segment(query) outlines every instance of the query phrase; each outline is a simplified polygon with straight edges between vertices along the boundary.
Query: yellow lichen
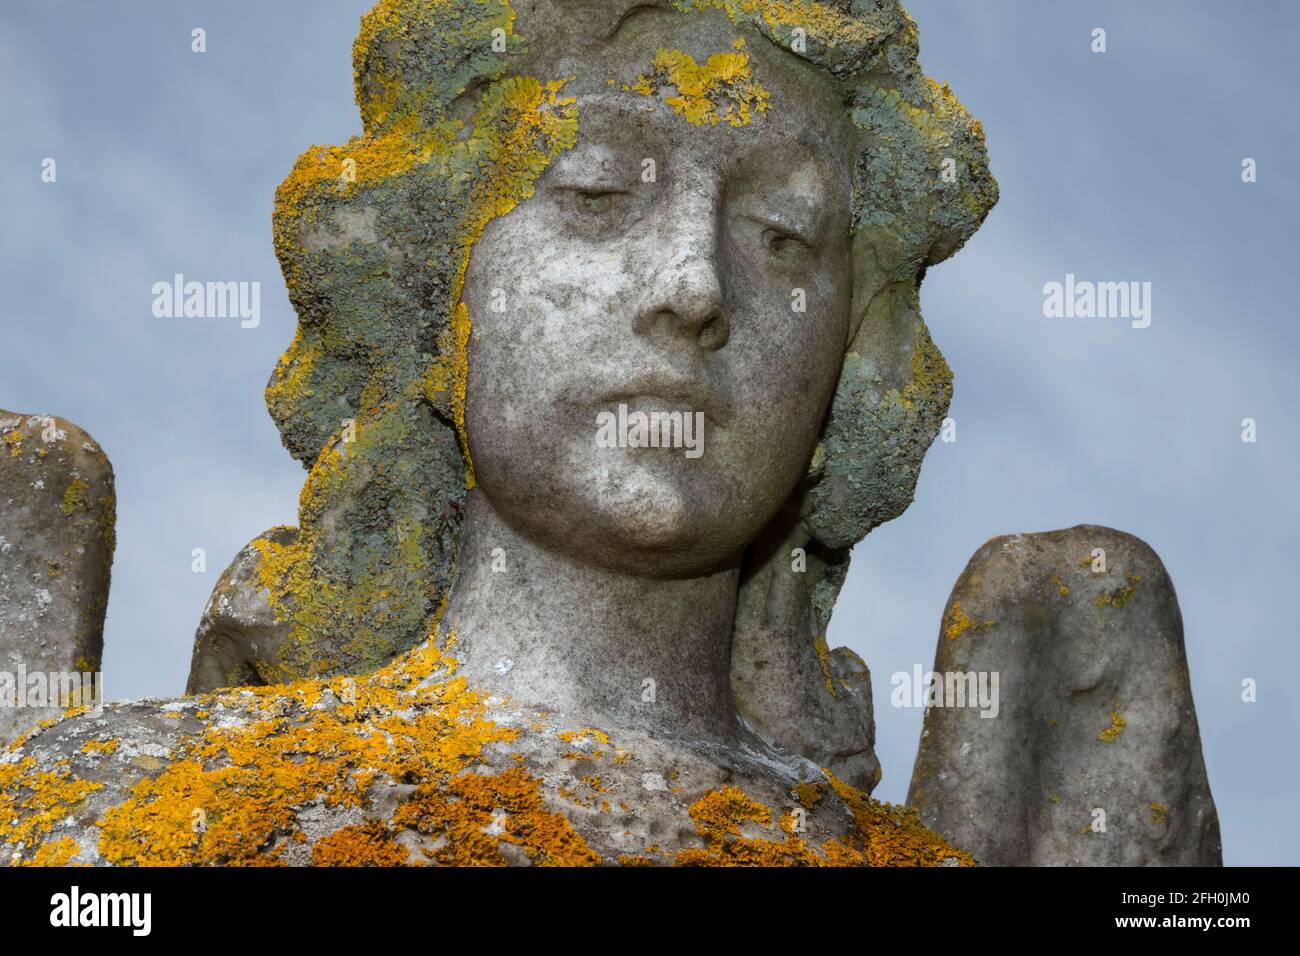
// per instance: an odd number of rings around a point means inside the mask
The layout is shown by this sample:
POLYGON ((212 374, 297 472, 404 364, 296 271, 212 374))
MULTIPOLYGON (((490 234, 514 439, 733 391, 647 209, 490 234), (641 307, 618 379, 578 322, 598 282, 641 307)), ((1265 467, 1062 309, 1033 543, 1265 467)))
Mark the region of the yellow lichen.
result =
POLYGON ((1116 710, 1110 714, 1111 724, 1100 732, 1097 737, 1098 741, 1109 743, 1113 742, 1124 732, 1126 725, 1126 719, 1116 710))
POLYGON ((793 38, 795 29, 803 30, 807 38, 829 47, 848 45, 859 46, 874 38, 866 23, 835 8, 812 0, 675 0, 679 8, 688 11, 711 9, 723 9, 735 24, 744 24, 746 14, 755 14, 761 17, 776 36, 788 42, 793 38))
POLYGON ((954 601, 951 605, 945 622, 944 633, 948 639, 954 639, 969 629, 972 623, 970 618, 963 610, 961 601, 954 601))
POLYGON ((469 491, 476 484, 465 424, 465 407, 468 384, 468 345, 472 329, 468 310, 463 302, 458 302, 453 311, 452 321, 455 355, 452 377, 452 389, 454 422, 461 447, 466 469, 466 487, 469 491))
MULTIPOLYGON (((483 767, 486 747, 508 746, 518 733, 488 719, 485 704, 456 672, 456 662, 430 641, 369 677, 305 680, 274 687, 231 690, 200 697, 204 712, 224 715, 178 743, 167 760, 152 760, 148 776, 98 819, 100 855, 114 865, 280 865, 304 850, 317 865, 400 865, 425 861, 442 865, 504 865, 518 854, 537 865, 588 865, 601 861, 564 814, 547 807, 541 780, 520 767, 493 774, 483 767), (403 782, 419 782, 390 814, 312 838, 299 815, 315 806, 368 810, 403 782)), ((831 788, 853 815, 856 831, 814 847, 799 836, 788 813, 781 817, 734 786, 707 792, 689 811, 705 847, 680 851, 673 862, 690 864, 907 865, 970 860, 923 827, 914 811, 879 804, 827 773, 831 788)), ((98 784, 73 778, 65 765, 42 774, 31 758, 0 766, 0 841, 13 847, 39 845, 54 824, 66 818, 98 784)), ((607 732, 588 727, 556 735, 574 745, 610 744, 607 732)), ((67 862, 75 846, 56 840, 32 859, 67 862)), ((807 782, 794 790, 809 811, 823 799, 822 786, 807 782)), ((592 795, 611 790, 597 775, 587 774, 581 781, 592 795)), ((109 741, 88 741, 83 751, 110 752, 109 741)), ((659 850, 649 847, 626 858, 631 865, 659 850)), ((592 799, 581 803, 608 811, 609 800, 592 799)))
POLYGON ((954 639, 967 631, 979 632, 993 626, 998 622, 994 620, 974 621, 969 616, 964 609, 960 600, 956 600, 950 605, 942 623, 943 633, 948 639, 954 639))
POLYGON ((665 98, 665 103, 692 125, 709 126, 725 123, 736 128, 748 125, 756 114, 761 116, 769 107, 770 93, 754 80, 748 56, 743 50, 745 41, 738 39, 732 52, 713 53, 704 64, 698 64, 690 54, 676 49, 658 49, 653 60, 653 71, 648 75, 641 75, 632 83, 621 88, 651 97, 658 96, 661 89, 672 88, 676 93, 665 98))
POLYGON ((814 647, 823 676, 824 685, 833 698, 838 696, 833 683, 830 665, 830 652, 825 635, 821 635, 814 640, 814 647))
POLYGON ((1104 592, 1096 598, 1096 606, 1101 607, 1110 606, 1116 608, 1122 608, 1136 595, 1136 585, 1141 581, 1140 577, 1130 573, 1126 573, 1126 585, 1114 591, 1108 593, 1104 592))

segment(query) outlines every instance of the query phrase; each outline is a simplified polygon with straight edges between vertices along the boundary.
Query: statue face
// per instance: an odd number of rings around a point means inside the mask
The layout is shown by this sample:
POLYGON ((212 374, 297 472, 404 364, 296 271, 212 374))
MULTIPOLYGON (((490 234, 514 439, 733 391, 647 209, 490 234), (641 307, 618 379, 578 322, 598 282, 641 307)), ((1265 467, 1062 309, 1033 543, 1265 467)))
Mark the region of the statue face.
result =
MULTIPOLYGON (((746 46, 753 80, 770 93, 768 107, 744 125, 694 125, 664 100, 593 81, 578 84, 579 136, 575 147, 557 157, 537 182, 535 195, 489 225, 472 254, 463 297, 472 318, 465 422, 479 487, 517 532, 583 562, 655 577, 699 574, 732 562, 777 511, 804 475, 835 386, 846 343, 851 297, 850 195, 856 137, 840 102, 814 70, 755 37, 746 46), (638 422, 659 426, 661 447, 639 447, 638 422)), ((633 38, 625 55, 649 74, 657 46, 683 48, 702 64, 737 38, 691 34, 633 38)))

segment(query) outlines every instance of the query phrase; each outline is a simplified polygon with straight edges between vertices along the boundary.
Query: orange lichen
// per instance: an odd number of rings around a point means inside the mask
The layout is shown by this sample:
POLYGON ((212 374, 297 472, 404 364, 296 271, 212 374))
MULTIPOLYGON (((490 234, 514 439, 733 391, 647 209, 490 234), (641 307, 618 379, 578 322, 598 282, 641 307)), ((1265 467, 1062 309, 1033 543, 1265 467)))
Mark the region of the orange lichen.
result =
MULTIPOLYGON (((205 706, 244 713, 244 723, 210 724, 175 756, 156 778, 141 780, 124 803, 107 811, 101 821, 100 853, 112 863, 182 864, 255 864, 278 861, 288 840, 302 829, 297 813, 317 802, 327 806, 364 806, 375 781, 425 780, 425 792, 439 784, 457 788, 455 775, 471 767, 488 744, 513 739, 515 732, 487 720, 480 698, 454 672, 455 664, 429 642, 369 677, 301 681, 285 686, 226 692, 204 699, 205 706), (338 706, 314 707, 327 689, 338 706)), ((326 854, 343 853, 346 834, 326 854)))
POLYGON ((814 783, 806 782, 798 784, 793 788, 796 798, 803 807, 811 810, 824 798, 821 785, 814 783))
POLYGON ((688 810, 706 847, 681 850, 675 858, 676 865, 734 866, 739 865, 823 866, 897 866, 938 865, 945 862, 966 866, 974 865, 974 860, 925 827, 915 809, 880 803, 823 770, 833 791, 851 812, 857 831, 840 838, 831 838, 816 848, 796 835, 793 822, 787 817, 775 822, 774 812, 732 785, 707 792, 688 810))
POLYGON ((854 817, 860 839, 865 842, 862 851, 868 864, 874 866, 932 866, 951 861, 963 866, 972 866, 976 863, 970 855, 953 847, 937 834, 927 828, 914 808, 881 803, 840 780, 828 771, 824 771, 834 792, 847 805, 854 817))
POLYGON ((317 866, 402 866, 408 862, 409 851, 393 841, 382 821, 370 821, 361 825, 345 827, 317 841, 312 848, 312 865, 317 866))
POLYGON ((442 789, 423 785, 412 799, 398 807, 393 823, 434 838, 434 846, 423 851, 428 858, 439 865, 506 865, 510 860, 500 852, 503 845, 518 847, 534 865, 559 866, 591 866, 601 861, 565 816, 547 809, 540 791, 540 781, 515 767, 498 774, 466 773, 453 779, 442 789))
POLYGON ((569 730, 555 733, 557 737, 565 742, 581 746, 587 745, 591 740, 603 745, 607 745, 611 742, 608 734, 601 730, 588 727, 578 730, 569 730))
MULTIPOLYGON (((66 761, 61 761, 49 770, 38 770, 35 757, 28 756, 17 762, 0 764, 0 842, 21 851, 38 845, 51 831, 54 825, 67 817, 92 793, 102 788, 102 784, 79 779, 73 776, 66 761)), ((20 745, 16 744, 10 747, 11 752, 20 745)))
POLYGON ((13 742, 9 744, 7 749, 12 752, 21 749, 28 740, 35 736, 41 731, 56 724, 60 718, 55 718, 48 718, 38 722, 35 726, 26 732, 18 736, 13 742))
POLYGON ((822 859, 807 843, 787 832, 782 832, 780 841, 767 838, 767 834, 774 835, 781 830, 773 824, 773 811, 748 796, 734 785, 707 792, 688 809, 696 830, 705 843, 705 848, 686 848, 677 853, 674 862, 676 866, 801 865, 817 865, 822 859), (741 827, 749 824, 764 835, 756 837, 744 836, 741 827))
POLYGON ((21 861, 21 865, 35 867, 58 867, 68 865, 79 852, 80 848, 76 841, 70 837, 64 837, 41 844, 29 859, 21 861))
MULTIPOLYGON (((484 765, 485 749, 513 742, 517 732, 488 720, 485 704, 458 674, 454 660, 430 641, 369 677, 305 680, 282 686, 225 691, 200 698, 204 711, 222 717, 177 744, 170 758, 151 761, 151 773, 98 819, 100 856, 114 864, 281 865, 308 857, 319 865, 398 865, 426 861, 441 865, 503 865, 523 859, 538 865, 590 865, 601 860, 564 814, 547 806, 541 780, 520 767, 492 773, 484 765), (389 815, 313 837, 301 816, 314 808, 355 807, 370 813, 400 783, 419 782, 389 815)), ((733 786, 707 792, 688 811, 705 847, 682 850, 673 859, 679 865, 800 865, 921 864, 966 858, 921 825, 914 811, 877 804, 828 773, 829 785, 853 815, 858 831, 816 847, 802 839, 789 812, 778 819, 774 811, 733 786)), ((0 830, 0 840, 18 849, 38 845, 98 784, 72 778, 65 766, 41 774, 31 758, 0 766, 0 785, 11 822, 0 830)), ((589 727, 558 732, 567 743, 609 744, 608 733, 589 727)), ((55 840, 32 860, 68 862, 75 856, 75 845, 55 840)), ((794 789, 808 811, 823 799, 822 785, 809 782, 794 789)), ((590 773, 581 782, 594 795, 612 789, 590 773)), ((578 801, 608 811, 609 800, 578 801)), ((626 858, 636 865, 655 850, 626 858)), ((90 750, 106 749, 107 742, 90 740, 90 750)))

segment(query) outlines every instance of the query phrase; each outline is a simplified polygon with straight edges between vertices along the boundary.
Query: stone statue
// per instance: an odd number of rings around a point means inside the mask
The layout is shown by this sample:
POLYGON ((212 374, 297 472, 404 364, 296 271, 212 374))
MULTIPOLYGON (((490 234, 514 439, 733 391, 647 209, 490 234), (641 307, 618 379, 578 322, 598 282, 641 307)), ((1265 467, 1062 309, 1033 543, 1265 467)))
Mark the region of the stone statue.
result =
POLYGON ((43 720, 56 719, 70 706, 100 702, 99 674, 115 534, 116 511, 113 469, 107 457, 91 436, 71 422, 51 415, 26 415, 0 410, 0 744, 9 743, 43 720))
POLYGON ((943 618, 934 670, 946 684, 927 711, 908 799, 930 826, 987 865, 1148 865, 1221 866, 1220 824, 1208 781, 1190 683, 1181 616, 1170 577, 1152 548, 1131 535, 1093 524, 1058 531, 993 538, 976 552, 955 585, 943 618), (996 673, 1001 701, 995 720, 981 717, 978 708, 953 706, 947 688, 996 673))
POLYGON ((300 330, 269 381, 266 398, 288 448, 308 469, 297 528, 276 528, 251 543, 221 579, 199 626, 187 699, 119 703, 45 727, 0 761, 0 860, 48 863, 971 863, 907 811, 869 799, 878 777, 867 667, 847 650, 826 648, 825 629, 855 541, 909 505, 921 461, 947 410, 952 376, 919 316, 918 287, 927 267, 955 253, 997 200, 980 129, 948 90, 919 73, 915 26, 894 0, 620 0, 382 0, 363 20, 353 56, 364 134, 341 146, 309 148, 278 190, 273 233, 300 330))
POLYGON ((947 408, 951 377, 917 312, 916 287, 924 268, 954 252, 996 199, 978 124, 916 69, 914 27, 896 5, 854 15, 845 4, 621 4, 565 2, 532 9, 524 32, 501 3, 459 4, 461 18, 436 19, 418 4, 380 4, 358 38, 357 84, 368 138, 305 155, 280 191, 275 236, 301 329, 268 386, 268 402, 291 451, 310 468, 299 529, 275 528, 248 546, 220 581, 199 626, 188 692, 374 669, 425 638, 454 578, 453 615, 477 621, 461 633, 466 667, 559 704, 580 688, 622 719, 630 707, 654 723, 686 705, 715 730, 733 721, 725 684, 752 728, 869 788, 876 774, 865 666, 847 650, 828 651, 822 639, 852 544, 909 504, 921 458, 947 408), (596 413, 639 409, 704 413, 704 456, 596 447, 596 413), (447 76, 374 41, 395 22, 464 47, 447 76), (687 619, 709 636, 684 645, 673 636, 687 619), (530 672, 542 663, 575 668, 560 682, 530 672), (646 654, 639 663, 620 650, 614 672, 600 641, 646 654), (662 692, 649 711, 638 700, 647 679, 662 692), (880 63, 906 79, 898 89, 875 77, 880 63), (631 616, 628 588, 654 613, 631 616), (445 126, 469 120, 471 132, 449 139, 445 126), (955 183, 940 175, 946 160, 962 173, 955 183), (498 30, 506 53, 481 45, 498 30))

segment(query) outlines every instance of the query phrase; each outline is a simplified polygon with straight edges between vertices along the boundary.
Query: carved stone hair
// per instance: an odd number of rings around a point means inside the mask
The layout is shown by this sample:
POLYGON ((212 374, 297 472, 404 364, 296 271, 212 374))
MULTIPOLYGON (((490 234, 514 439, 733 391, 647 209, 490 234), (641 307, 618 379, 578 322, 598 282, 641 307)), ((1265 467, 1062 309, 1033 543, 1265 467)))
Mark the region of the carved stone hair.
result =
MULTIPOLYGON (((300 525, 258 538, 260 584, 268 588, 277 618, 290 627, 276 671, 283 678, 372 669, 428 636, 452 580, 465 491, 474 481, 462 430, 470 317, 459 298, 469 254, 488 222, 525 200, 552 157, 575 143, 579 114, 560 77, 523 75, 547 49, 582 49, 578 31, 647 3, 613 0, 487 0, 382 0, 364 17, 353 50, 355 86, 365 132, 344 145, 307 149, 276 193, 274 242, 299 323, 296 337, 267 384, 266 400, 288 450, 310 470, 300 499, 300 525)), ((733 644, 733 688, 739 713, 757 732, 868 790, 878 778, 866 667, 849 650, 828 651, 823 637, 854 543, 910 504, 921 462, 949 406, 952 377, 918 312, 918 285, 927 267, 948 257, 976 230, 997 198, 980 128, 948 90, 920 74, 915 26, 895 0, 680 0, 658 4, 691 16, 713 11, 826 72, 862 137, 853 179, 854 294, 851 336, 835 397, 806 479, 785 510, 745 554, 733 644), (806 553, 806 573, 791 571, 794 548, 806 553)))

